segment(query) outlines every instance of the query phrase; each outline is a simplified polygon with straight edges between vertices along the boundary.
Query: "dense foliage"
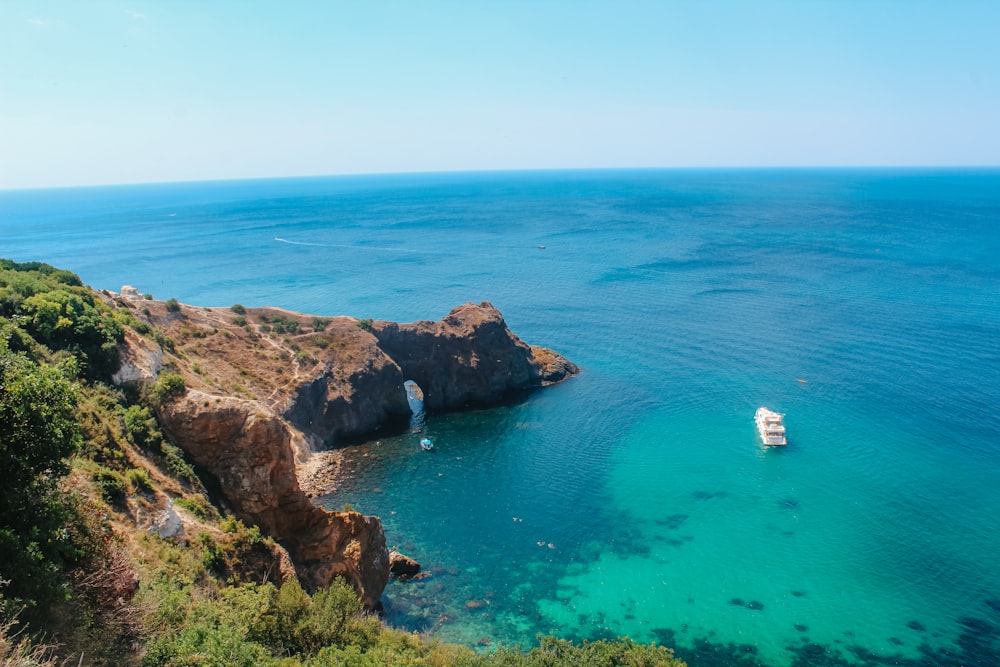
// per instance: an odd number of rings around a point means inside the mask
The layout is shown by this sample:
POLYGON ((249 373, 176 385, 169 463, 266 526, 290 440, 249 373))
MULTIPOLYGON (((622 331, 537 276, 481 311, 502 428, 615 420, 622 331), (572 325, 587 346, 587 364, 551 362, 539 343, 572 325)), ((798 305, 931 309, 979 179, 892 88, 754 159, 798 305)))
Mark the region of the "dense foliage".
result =
POLYGON ((117 345, 123 338, 125 324, 135 320, 130 317, 116 317, 111 309, 95 298, 93 292, 84 286, 75 274, 40 263, 17 264, 9 260, 0 260, 0 315, 13 323, 16 330, 11 339, 11 347, 16 349, 34 342, 45 346, 48 350, 69 352, 76 360, 81 377, 92 380, 108 380, 118 367, 117 345))
MULTIPOLYGON (((485 655, 386 627, 377 617, 365 613, 355 592, 341 581, 309 596, 293 578, 277 586, 272 581, 278 546, 255 527, 221 514, 183 453, 161 431, 155 409, 185 392, 184 378, 168 369, 155 384, 132 396, 105 383, 118 365, 116 346, 128 326, 171 350, 154 327, 138 322, 130 304, 94 294, 74 274, 39 263, 21 264, 0 259, 0 469, 5 477, 0 487, 0 664, 18 666, 68 664, 172 666, 201 665, 348 666, 435 665, 533 667, 568 665, 681 666, 668 649, 621 640, 577 644, 547 637, 531 651, 502 647, 485 655), (138 519, 172 505, 189 515, 199 528, 185 540, 174 541, 138 528, 138 519)), ((276 315, 268 320, 276 330, 296 330, 296 321, 276 315)), ((322 331, 327 321, 316 320, 312 328, 322 331)))
POLYGON ((33 617, 37 608, 55 600, 61 595, 56 573, 59 563, 73 552, 63 529, 66 517, 64 502, 55 492, 57 482, 68 470, 66 458, 78 448, 81 439, 74 415, 76 390, 69 380, 71 363, 59 367, 38 365, 22 353, 11 352, 5 339, 0 339, 0 469, 5 477, 0 487, 0 610, 25 608, 23 613, 33 617))
POLYGON ((526 653, 518 647, 502 648, 481 656, 464 647, 423 640, 418 636, 385 628, 375 617, 363 615, 357 595, 340 581, 309 597, 294 580, 277 587, 269 583, 225 588, 212 600, 189 602, 184 591, 174 589, 173 604, 161 605, 156 622, 162 631, 150 642, 143 664, 150 667, 162 665, 189 666, 209 664, 242 666, 381 667, 389 665, 453 665, 461 667, 534 667, 577 666, 684 667, 666 648, 636 644, 628 640, 575 643, 550 637, 541 638, 539 646, 526 653))

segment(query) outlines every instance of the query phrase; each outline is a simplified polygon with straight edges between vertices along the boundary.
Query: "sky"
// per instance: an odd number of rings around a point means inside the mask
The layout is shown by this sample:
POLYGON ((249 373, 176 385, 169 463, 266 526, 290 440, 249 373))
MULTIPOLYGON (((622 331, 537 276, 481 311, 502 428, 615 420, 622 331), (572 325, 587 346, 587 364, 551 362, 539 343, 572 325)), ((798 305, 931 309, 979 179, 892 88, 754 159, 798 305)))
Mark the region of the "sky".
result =
POLYGON ((420 0, 235 1, 231 0, 0 0, 0 189, 333 174, 524 169, 681 167, 1000 165, 1000 0, 420 0))

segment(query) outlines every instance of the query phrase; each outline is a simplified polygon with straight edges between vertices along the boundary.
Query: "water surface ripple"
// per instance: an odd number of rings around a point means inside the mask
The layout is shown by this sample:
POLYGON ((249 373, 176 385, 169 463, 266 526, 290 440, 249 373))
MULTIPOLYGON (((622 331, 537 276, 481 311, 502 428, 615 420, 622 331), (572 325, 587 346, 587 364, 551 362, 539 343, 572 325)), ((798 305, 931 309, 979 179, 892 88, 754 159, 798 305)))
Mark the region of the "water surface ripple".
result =
POLYGON ((383 518, 389 542, 421 561, 432 576, 418 582, 390 584, 385 595, 386 617, 391 623, 480 647, 504 643, 533 644, 536 632, 590 639, 616 635, 675 644, 692 665, 1000 665, 1000 530, 1000 317, 1000 172, 993 170, 706 170, 678 171, 510 173, 328 178, 0 192, 0 256, 70 268, 95 287, 116 290, 122 285, 200 305, 273 304, 322 315, 344 314, 396 320, 437 319, 464 301, 491 300, 524 340, 557 348, 584 368, 580 377, 499 408, 428 417, 424 430, 436 443, 433 453, 420 450, 417 433, 375 440, 345 449, 347 477, 325 505, 348 504, 383 518), (764 451, 756 440, 751 415, 760 404, 787 413, 789 447, 764 451))

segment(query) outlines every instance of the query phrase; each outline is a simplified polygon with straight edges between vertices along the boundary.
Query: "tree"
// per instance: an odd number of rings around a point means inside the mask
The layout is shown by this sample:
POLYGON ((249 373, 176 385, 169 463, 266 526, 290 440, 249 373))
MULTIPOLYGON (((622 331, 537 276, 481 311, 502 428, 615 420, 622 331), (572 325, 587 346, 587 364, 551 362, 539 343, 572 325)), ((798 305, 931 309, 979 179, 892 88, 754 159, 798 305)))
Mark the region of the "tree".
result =
POLYGON ((56 366, 39 365, 25 355, 9 351, 5 336, 0 336, 0 468, 3 472, 3 481, 0 485, 0 614, 6 616, 26 608, 24 616, 31 618, 35 607, 39 611, 60 596, 59 564, 72 548, 63 528, 66 516, 63 500, 55 493, 57 483, 68 471, 67 457, 80 447, 81 437, 74 415, 76 387, 70 379, 74 374, 72 363, 56 366))

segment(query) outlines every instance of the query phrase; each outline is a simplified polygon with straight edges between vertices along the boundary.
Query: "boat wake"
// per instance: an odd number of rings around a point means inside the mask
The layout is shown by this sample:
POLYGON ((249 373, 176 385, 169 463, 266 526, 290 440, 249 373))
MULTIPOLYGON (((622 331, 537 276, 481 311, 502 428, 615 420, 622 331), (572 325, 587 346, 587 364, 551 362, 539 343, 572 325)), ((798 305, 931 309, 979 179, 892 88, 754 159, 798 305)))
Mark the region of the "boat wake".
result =
MULTIPOLYGON (((276 236, 273 241, 293 245, 371 251, 426 255, 446 255, 450 256, 463 255, 475 255, 476 253, 457 252, 453 250, 444 250, 416 249, 398 247, 376 246, 353 244, 334 244, 296 241, 276 236)), ((494 253, 499 250, 515 250, 520 252, 526 249, 521 246, 491 246, 490 251, 494 253)), ((539 249, 543 249, 546 247, 540 244, 539 249)))
POLYGON ((327 244, 314 243, 306 242, 294 241, 286 239, 279 237, 274 237, 275 241, 293 245, 311 246, 324 247, 328 247, 327 244))
POLYGON ((353 244, 336 244, 305 242, 291 240, 280 237, 274 237, 275 241, 292 245, 359 250, 386 252, 392 252, 412 254, 437 254, 442 255, 455 253, 428 250, 424 249, 420 250, 405 248, 394 247, 372 246, 353 244))

